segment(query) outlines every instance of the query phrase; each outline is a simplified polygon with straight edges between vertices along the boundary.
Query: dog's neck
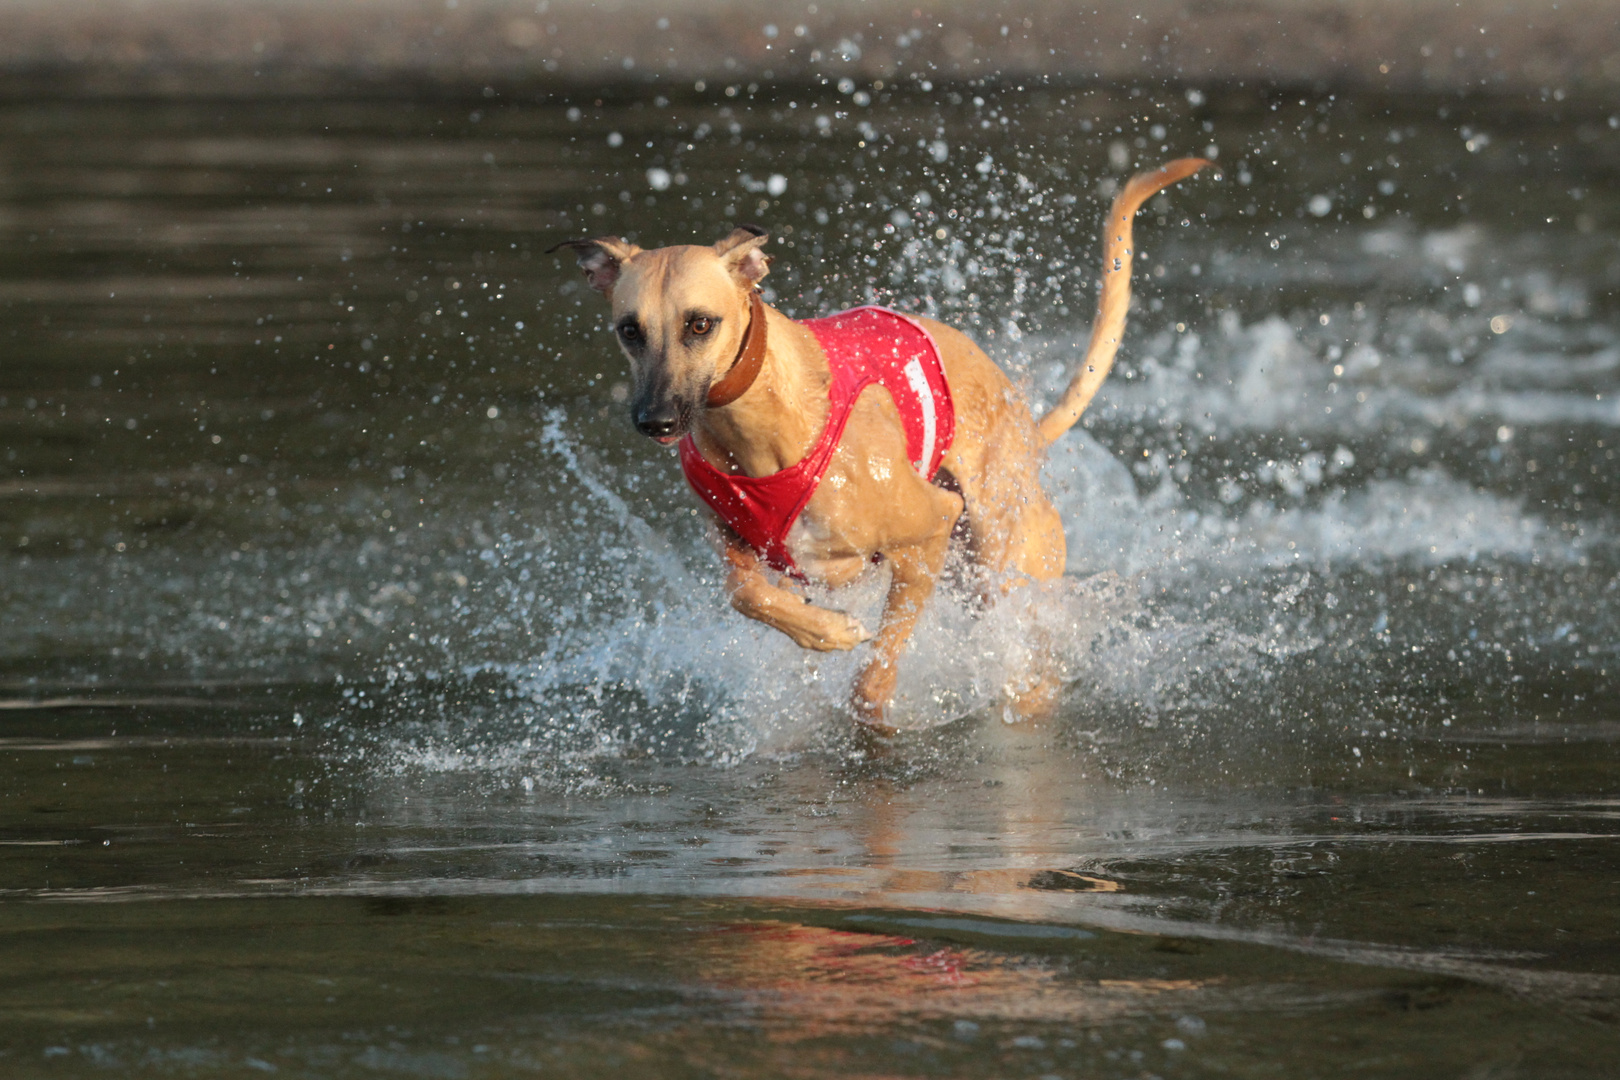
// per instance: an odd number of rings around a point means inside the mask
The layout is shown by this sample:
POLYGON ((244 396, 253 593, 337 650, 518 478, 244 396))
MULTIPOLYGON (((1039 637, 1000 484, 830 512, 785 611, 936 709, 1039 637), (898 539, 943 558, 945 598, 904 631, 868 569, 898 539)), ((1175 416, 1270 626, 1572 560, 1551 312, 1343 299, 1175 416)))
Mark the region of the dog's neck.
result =
POLYGON ((703 410, 694 427, 694 439, 706 458, 723 471, 757 478, 791 467, 807 455, 820 437, 828 415, 829 369, 813 332, 762 304, 760 310, 767 320, 767 348, 759 375, 746 392, 725 407, 703 410))

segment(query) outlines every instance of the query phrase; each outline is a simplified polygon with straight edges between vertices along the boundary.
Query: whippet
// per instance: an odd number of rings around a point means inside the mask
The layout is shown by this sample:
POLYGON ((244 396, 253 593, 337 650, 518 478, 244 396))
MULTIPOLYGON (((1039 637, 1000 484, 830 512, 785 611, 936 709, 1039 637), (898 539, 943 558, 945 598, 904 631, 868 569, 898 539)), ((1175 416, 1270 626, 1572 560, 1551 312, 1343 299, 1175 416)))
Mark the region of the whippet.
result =
POLYGON ((855 680, 849 701, 857 718, 881 730, 896 683, 898 659, 942 571, 954 533, 993 594, 1022 580, 1047 581, 1062 575, 1066 560, 1064 526, 1038 480, 1043 449, 1076 423, 1109 372, 1124 330, 1130 297, 1133 216, 1150 196, 1209 163, 1188 157, 1129 179, 1114 200, 1106 223, 1101 294, 1086 354, 1058 403, 1038 420, 1007 376, 966 335, 938 321, 866 307, 807 322, 791 320, 762 302, 756 288, 768 272, 764 231, 743 226, 712 246, 681 245, 645 250, 616 236, 567 241, 587 279, 612 305, 612 326, 632 371, 631 417, 638 430, 664 444, 678 443, 687 479, 716 517, 732 606, 811 650, 847 650, 871 640, 871 653, 855 680), (795 578, 836 588, 852 582, 878 560, 889 564, 892 579, 875 636, 850 614, 811 603, 794 589, 795 578))

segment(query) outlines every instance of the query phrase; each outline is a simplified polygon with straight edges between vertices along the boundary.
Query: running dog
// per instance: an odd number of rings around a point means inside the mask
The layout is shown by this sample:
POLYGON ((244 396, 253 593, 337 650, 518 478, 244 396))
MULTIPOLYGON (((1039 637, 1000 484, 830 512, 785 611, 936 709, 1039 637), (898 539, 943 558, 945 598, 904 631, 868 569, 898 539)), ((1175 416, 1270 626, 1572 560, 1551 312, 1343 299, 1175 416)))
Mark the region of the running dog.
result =
POLYGON ((800 323, 763 304, 756 287, 768 272, 767 233, 744 225, 713 246, 680 245, 647 250, 614 236, 566 241, 590 285, 609 300, 614 331, 632 370, 631 418, 639 431, 663 444, 677 443, 687 480, 717 518, 733 607, 813 650, 847 650, 873 642, 850 694, 856 718, 881 732, 897 680, 897 662, 945 565, 953 534, 961 540, 980 580, 1004 591, 1021 580, 1048 581, 1062 575, 1067 557, 1062 521, 1039 484, 1043 448, 1075 424, 1107 376, 1124 330, 1130 297, 1133 216, 1150 196, 1209 164, 1187 157, 1131 178, 1115 198, 1105 228, 1102 289, 1087 352, 1059 402, 1038 420, 1005 374, 964 334, 939 322, 870 306, 800 323), (816 605, 794 590, 795 579, 840 588, 882 560, 892 574, 876 635, 849 614, 816 605))

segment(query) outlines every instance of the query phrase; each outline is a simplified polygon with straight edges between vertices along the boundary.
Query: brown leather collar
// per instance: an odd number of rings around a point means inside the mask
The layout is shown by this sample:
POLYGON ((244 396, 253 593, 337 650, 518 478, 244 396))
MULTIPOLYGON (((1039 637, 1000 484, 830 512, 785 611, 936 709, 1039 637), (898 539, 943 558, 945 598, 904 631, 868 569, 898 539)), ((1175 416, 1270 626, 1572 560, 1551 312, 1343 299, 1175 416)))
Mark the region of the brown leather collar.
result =
POLYGON ((752 385, 760 373, 766 351, 766 322, 764 306, 757 291, 750 289, 750 323, 742 341, 737 357, 727 374, 710 386, 706 401, 707 408, 719 408, 728 405, 744 394, 752 385))

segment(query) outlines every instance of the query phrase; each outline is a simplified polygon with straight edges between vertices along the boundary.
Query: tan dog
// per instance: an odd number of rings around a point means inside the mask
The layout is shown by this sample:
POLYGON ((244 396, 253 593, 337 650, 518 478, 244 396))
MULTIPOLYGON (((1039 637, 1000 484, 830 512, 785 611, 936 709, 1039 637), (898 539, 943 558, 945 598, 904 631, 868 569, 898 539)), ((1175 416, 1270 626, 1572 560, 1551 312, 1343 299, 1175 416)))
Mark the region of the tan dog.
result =
MULTIPOLYGON (((878 556, 891 567, 892 578, 871 655, 855 680, 850 703, 857 717, 880 729, 896 684, 896 662, 942 572, 953 533, 964 534, 969 554, 987 582, 1003 590, 1023 579, 1048 581, 1062 575, 1067 557, 1062 521, 1038 482, 1043 448, 1076 423, 1109 371, 1126 323, 1132 260, 1132 218, 1148 197, 1209 163, 1188 157, 1130 179, 1113 203, 1104 236, 1104 273, 1098 313, 1083 363, 1058 404, 1038 421, 1004 373, 964 334, 933 320, 918 320, 935 339, 956 413, 955 435, 933 484, 908 465, 907 442, 894 401, 881 386, 869 386, 857 400, 829 467, 786 539, 793 561, 806 578, 834 588, 853 582, 878 556)), ((705 461, 726 473, 760 478, 795 465, 817 444, 829 414, 830 367, 814 333, 754 299, 754 288, 768 271, 764 233, 741 227, 712 247, 685 245, 646 250, 613 236, 568 242, 591 285, 611 301, 613 325, 633 375, 632 418, 639 431, 667 444, 690 432, 705 461), (752 318, 765 319, 763 356, 745 357, 752 318), (739 395, 715 390, 737 383, 739 395)), ((738 611, 781 631, 808 650, 847 650, 874 637, 854 617, 812 604, 772 572, 755 551, 721 523, 731 602, 738 611)))

